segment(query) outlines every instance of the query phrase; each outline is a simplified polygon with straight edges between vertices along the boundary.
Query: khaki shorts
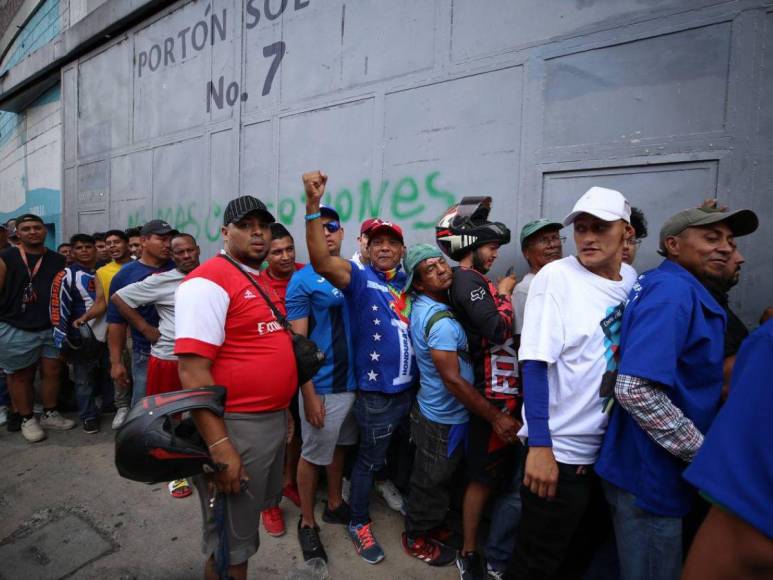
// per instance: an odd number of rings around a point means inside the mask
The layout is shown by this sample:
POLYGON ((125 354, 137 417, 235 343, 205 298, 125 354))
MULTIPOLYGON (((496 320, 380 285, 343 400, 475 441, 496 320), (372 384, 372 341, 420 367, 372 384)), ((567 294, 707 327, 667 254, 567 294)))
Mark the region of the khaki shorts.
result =
MULTIPOLYGON (((282 410, 268 413, 226 413, 224 418, 229 439, 239 453, 249 478, 247 491, 226 495, 226 513, 225 520, 229 543, 230 565, 237 565, 245 562, 258 551, 260 517, 261 511, 278 504, 281 499, 287 425, 286 412, 282 410)), ((203 520, 203 537, 202 550, 207 558, 214 554, 218 546, 218 535, 214 512, 210 507, 209 477, 197 476, 192 479, 200 498, 203 520)))
POLYGON ((301 455, 305 460, 314 465, 321 466, 329 466, 332 462, 336 446, 356 444, 358 437, 358 429, 352 409, 356 398, 356 392, 345 392, 319 395, 323 399, 325 407, 325 415, 324 426, 319 430, 306 421, 303 396, 298 396, 301 427, 302 448, 301 455))

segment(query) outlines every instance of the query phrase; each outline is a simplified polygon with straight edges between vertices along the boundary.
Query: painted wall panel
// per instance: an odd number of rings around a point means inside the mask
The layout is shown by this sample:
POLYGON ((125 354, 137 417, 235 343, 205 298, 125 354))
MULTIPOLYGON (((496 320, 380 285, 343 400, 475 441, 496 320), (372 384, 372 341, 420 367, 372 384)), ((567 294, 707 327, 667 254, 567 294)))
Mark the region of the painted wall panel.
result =
POLYGON ((78 111, 78 153, 80 157, 87 157, 97 153, 128 145, 130 136, 129 132, 130 126, 129 114, 131 94, 128 89, 131 85, 131 50, 129 41, 123 41, 107 49, 106 54, 101 54, 82 62, 79 68, 78 111))
POLYGON ((384 169, 384 182, 389 184, 387 191, 390 212, 394 219, 412 231, 412 236, 429 242, 434 234, 434 224, 449 206, 465 195, 489 195, 494 197, 497 219, 511 224, 515 222, 515 205, 511 202, 517 191, 520 146, 523 72, 520 66, 434 84, 387 95, 385 102, 384 169))
POLYGON ((517 49, 562 35, 581 35, 592 30, 613 28, 619 20, 631 21, 651 18, 654 14, 668 10, 683 11, 719 3, 715 0, 612 0, 580 0, 576 2, 535 0, 486 0, 485 5, 478 0, 452 0, 453 17, 452 22, 452 59, 456 61, 504 51, 517 49))
MULTIPOLYGON (((276 210, 276 217, 297 235, 301 236, 304 228, 305 207, 301 177, 303 172, 321 167, 329 176, 324 203, 335 207, 351 231, 358 225, 363 201, 361 182, 372 177, 373 129, 374 100, 370 99, 307 112, 283 118, 280 122, 279 163, 279 200, 273 200, 272 211, 276 210), (316 135, 315 140, 305 139, 304 135, 316 135)), ((346 252, 354 251, 354 236, 349 236, 345 243, 346 252)), ((381 214, 385 218, 391 217, 383 208, 381 214)))
POLYGON ((273 146, 272 122, 264 122, 245 125, 242 130, 241 152, 240 192, 244 194, 253 195, 263 199, 272 197, 272 192, 276 191, 272 178, 277 156, 273 146))
POLYGON ((435 3, 431 1, 417 2, 413 0, 393 0, 389 2, 378 0, 361 0, 346 5, 343 39, 343 82, 349 86, 413 72, 432 67, 434 61, 435 39, 435 3))
POLYGON ((729 49, 731 28, 729 22, 552 59, 546 64, 544 146, 561 146, 620 142, 635 143, 643 139, 704 133, 724 130, 725 118, 729 49))

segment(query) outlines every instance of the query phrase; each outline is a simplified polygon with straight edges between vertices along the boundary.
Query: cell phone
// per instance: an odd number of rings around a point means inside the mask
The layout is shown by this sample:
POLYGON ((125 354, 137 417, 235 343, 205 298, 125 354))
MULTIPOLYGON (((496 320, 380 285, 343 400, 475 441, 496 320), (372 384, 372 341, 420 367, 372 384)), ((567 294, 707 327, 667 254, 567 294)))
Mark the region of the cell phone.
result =
POLYGON ((511 276, 514 274, 514 270, 515 268, 514 266, 510 266, 507 270, 505 274, 506 277, 511 276))

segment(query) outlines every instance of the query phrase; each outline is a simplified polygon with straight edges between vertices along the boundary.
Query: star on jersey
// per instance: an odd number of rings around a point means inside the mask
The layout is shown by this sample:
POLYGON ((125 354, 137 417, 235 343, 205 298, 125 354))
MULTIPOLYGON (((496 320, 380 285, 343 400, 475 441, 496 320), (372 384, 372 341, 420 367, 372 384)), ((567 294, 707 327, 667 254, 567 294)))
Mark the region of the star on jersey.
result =
POLYGON ((371 381, 376 381, 378 377, 378 375, 375 371, 371 370, 367 373, 368 377, 368 380, 371 381))
POLYGON ((379 333, 375 333, 373 336, 373 340, 379 342, 377 341, 381 341, 381 336, 379 333))
POLYGON ((370 352, 371 361, 379 362, 380 357, 380 353, 379 353, 374 350, 371 354, 370 352))
POLYGON ((376 310, 377 312, 379 308, 376 304, 372 305, 371 309, 375 312, 376 310))
POLYGON ((377 326, 379 326, 381 323, 382 322, 378 319, 373 319, 373 324, 377 326))

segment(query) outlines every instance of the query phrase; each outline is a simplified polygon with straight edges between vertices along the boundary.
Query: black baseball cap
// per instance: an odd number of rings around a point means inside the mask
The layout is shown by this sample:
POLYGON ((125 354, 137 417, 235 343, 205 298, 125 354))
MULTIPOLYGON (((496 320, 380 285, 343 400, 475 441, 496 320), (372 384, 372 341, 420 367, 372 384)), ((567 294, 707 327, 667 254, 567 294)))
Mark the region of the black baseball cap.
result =
POLYGON ((30 213, 26 213, 21 215, 16 218, 16 222, 17 226, 22 222, 33 221, 43 224, 44 223, 41 217, 35 214, 30 213))
POLYGON ((268 223, 273 223, 276 221, 274 217, 268 210, 266 205, 258 199, 249 195, 245 195, 232 200, 227 205, 224 214, 224 219, 223 224, 226 226, 231 223, 237 222, 252 213, 256 213, 268 221, 268 223))
POLYGON ((140 236, 159 235, 164 235, 177 232, 168 222, 158 219, 150 221, 143 225, 140 231, 140 236))

